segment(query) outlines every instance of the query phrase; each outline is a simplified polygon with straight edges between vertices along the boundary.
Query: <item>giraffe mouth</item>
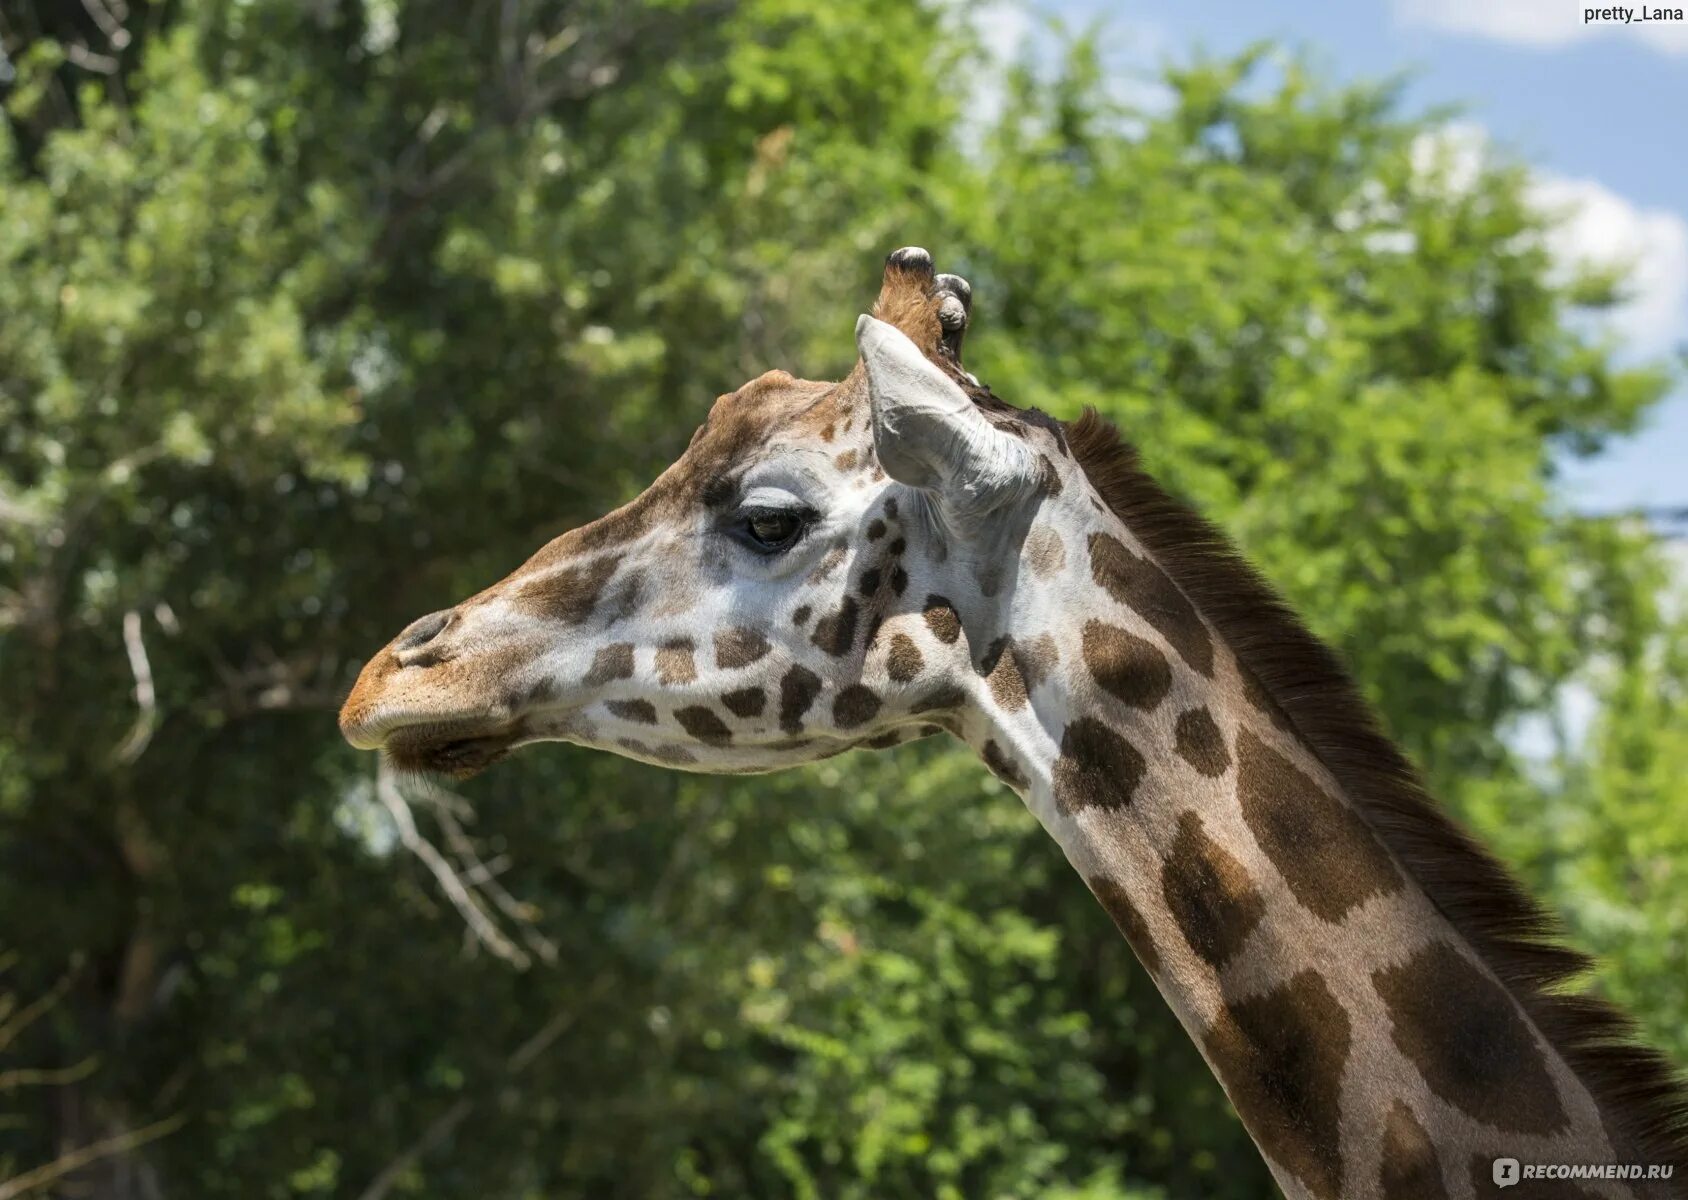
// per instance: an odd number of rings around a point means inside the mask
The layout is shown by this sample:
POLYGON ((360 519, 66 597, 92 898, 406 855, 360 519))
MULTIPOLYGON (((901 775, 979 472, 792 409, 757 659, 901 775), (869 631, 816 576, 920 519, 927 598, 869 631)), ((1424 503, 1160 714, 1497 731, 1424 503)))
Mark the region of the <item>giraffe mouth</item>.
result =
POLYGON ((442 775, 458 780, 470 779, 509 755, 522 736, 519 727, 492 733, 477 732, 462 724, 442 727, 414 726, 397 729, 385 739, 383 749, 390 762, 400 770, 442 775))

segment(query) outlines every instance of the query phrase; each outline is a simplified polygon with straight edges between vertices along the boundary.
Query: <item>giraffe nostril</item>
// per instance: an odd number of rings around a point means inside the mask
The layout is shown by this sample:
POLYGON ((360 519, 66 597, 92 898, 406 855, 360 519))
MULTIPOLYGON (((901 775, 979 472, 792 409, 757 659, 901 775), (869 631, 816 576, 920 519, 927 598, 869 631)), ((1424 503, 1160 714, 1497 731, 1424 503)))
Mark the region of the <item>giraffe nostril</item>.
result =
POLYGON ((401 656, 422 647, 437 637, 450 625, 455 615, 454 610, 442 610, 418 619, 405 629, 394 642, 393 651, 401 656))

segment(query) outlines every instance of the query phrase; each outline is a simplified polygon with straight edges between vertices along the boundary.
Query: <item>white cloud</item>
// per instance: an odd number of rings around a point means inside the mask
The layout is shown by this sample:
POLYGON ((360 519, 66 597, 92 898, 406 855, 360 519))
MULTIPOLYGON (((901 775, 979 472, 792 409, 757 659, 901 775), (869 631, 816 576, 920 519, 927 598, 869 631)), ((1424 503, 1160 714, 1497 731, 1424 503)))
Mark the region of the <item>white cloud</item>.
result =
MULTIPOLYGON (((1533 205, 1554 222, 1546 237, 1547 247, 1561 272, 1617 266, 1630 271, 1624 285, 1625 303, 1603 314, 1603 319, 1633 351, 1645 355, 1665 354, 1688 335, 1688 219, 1667 209, 1643 209, 1597 181, 1538 170, 1532 173, 1528 194, 1533 205)), ((1491 150, 1488 134, 1480 125, 1457 121, 1416 139, 1411 151, 1413 164, 1424 185, 1459 194, 1472 189, 1491 150)))
POLYGON ((1541 172, 1531 183, 1531 199, 1542 211, 1562 217, 1547 239, 1555 260, 1568 269, 1611 264, 1629 265, 1631 272, 1626 284, 1627 302, 1611 313, 1611 321, 1635 350, 1645 354, 1665 353, 1688 334, 1688 223, 1681 215, 1661 209, 1642 209, 1595 180, 1567 178, 1541 172))
MULTIPOLYGON (((1688 23, 1647 22, 1583 24, 1583 0, 1394 0, 1395 17, 1403 24, 1533 47, 1553 48, 1588 39, 1615 36, 1636 38, 1667 54, 1688 54, 1688 23)), ((1639 9, 1639 1, 1624 6, 1639 9)))

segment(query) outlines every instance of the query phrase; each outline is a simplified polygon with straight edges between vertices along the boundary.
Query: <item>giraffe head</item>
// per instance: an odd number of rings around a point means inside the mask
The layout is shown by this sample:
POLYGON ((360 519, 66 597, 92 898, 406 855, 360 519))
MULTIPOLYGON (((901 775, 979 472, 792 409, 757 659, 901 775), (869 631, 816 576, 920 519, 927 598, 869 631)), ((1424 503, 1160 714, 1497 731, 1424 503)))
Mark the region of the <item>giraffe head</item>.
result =
POLYGON ((562 740, 703 772, 763 771, 957 727, 972 682, 986 677, 962 633, 1001 625, 1002 562, 1012 565, 1053 467, 1036 442, 1059 435, 990 400, 959 365, 971 289, 956 276, 937 275, 926 251, 911 247, 890 255, 875 313, 856 324, 860 364, 841 384, 810 382, 773 370, 717 401, 683 455, 633 502, 546 545, 508 577, 451 608, 420 617, 366 664, 340 715, 341 729, 355 747, 384 750, 402 767, 467 776, 527 742, 562 740))

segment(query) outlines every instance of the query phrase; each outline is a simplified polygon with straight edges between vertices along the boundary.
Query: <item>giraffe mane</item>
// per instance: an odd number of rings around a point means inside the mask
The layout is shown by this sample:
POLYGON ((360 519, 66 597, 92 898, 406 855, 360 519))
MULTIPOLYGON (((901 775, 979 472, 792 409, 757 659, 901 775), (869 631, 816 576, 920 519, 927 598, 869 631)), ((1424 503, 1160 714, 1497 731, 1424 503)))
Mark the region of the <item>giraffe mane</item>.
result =
POLYGON ((1142 542, 1252 672, 1390 850, 1518 1002, 1620 1130, 1649 1161, 1688 1164, 1688 1086, 1661 1053, 1641 1043, 1634 1020, 1608 1001, 1575 987, 1594 960, 1564 943, 1561 923, 1532 898, 1495 857, 1451 819, 1425 789, 1415 768, 1387 736, 1335 652, 1316 637, 1217 527, 1168 493, 1140 467, 1136 448, 1092 408, 1064 428, 1073 455, 1103 500, 1142 542))

